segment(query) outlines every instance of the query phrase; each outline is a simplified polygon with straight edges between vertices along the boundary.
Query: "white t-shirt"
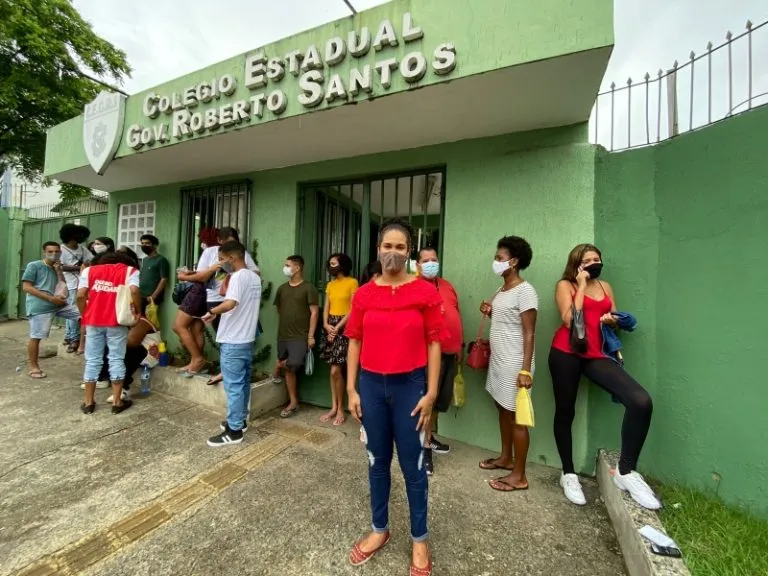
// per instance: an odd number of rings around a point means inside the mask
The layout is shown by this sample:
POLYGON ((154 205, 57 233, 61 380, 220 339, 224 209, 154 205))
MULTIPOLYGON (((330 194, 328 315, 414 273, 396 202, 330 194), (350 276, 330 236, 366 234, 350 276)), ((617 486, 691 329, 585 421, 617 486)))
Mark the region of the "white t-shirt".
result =
MULTIPOLYGON (((89 250, 83 244, 79 245, 77 249, 71 249, 64 244, 61 244, 61 264, 65 266, 74 266, 91 261, 92 256, 89 250)), ((68 290, 78 290, 78 285, 79 273, 71 272, 63 272, 68 290)))
POLYGON ((226 300, 234 300, 237 304, 234 309, 222 315, 216 337, 217 343, 236 344, 249 344, 255 341, 261 298, 261 281, 259 276, 251 270, 243 269, 233 273, 230 278, 226 296, 226 300))
MULTIPOLYGON (((207 285, 207 302, 222 302, 225 298, 220 295, 219 291, 226 275, 225 273, 220 272, 213 276, 207 285)), ((219 246, 213 246, 205 249, 201 255, 195 271, 201 271, 206 270, 219 262, 218 254, 219 250, 219 246)), ((245 257, 246 268, 257 273, 259 270, 249 253, 246 250, 245 257)))
MULTIPOLYGON (((89 273, 90 267, 84 269, 81 273, 79 277, 79 284, 76 288, 89 288, 89 273)), ((134 269, 134 271, 129 277, 127 283, 128 286, 132 286, 139 287, 139 273, 138 269, 134 269)))

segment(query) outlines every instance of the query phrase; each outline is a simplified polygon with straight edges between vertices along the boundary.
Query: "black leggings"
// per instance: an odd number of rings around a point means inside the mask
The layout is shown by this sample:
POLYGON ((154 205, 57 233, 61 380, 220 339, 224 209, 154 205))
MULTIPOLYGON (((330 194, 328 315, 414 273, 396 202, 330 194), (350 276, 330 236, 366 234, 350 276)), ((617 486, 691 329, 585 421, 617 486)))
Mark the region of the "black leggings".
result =
POLYGON ((646 390, 615 362, 607 358, 599 359, 586 359, 551 347, 548 362, 553 385, 555 404, 554 434, 564 473, 574 473, 572 454, 572 425, 575 415, 575 407, 579 383, 582 374, 590 380, 617 398, 625 408, 621 434, 622 442, 619 469, 620 474, 626 474, 636 469, 638 459, 649 429, 652 415, 652 401, 646 390))

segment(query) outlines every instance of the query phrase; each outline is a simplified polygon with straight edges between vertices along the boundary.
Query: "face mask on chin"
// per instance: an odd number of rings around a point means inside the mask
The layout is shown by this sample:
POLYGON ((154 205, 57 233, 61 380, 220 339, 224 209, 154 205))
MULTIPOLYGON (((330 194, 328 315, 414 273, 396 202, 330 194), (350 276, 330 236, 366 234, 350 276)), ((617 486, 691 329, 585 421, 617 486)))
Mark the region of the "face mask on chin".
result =
POLYGON ((583 268, 589 275, 590 279, 597 279, 601 274, 603 268, 603 264, 600 262, 596 262, 598 263, 593 263, 583 268))
POLYGON ((388 252, 381 252, 379 255, 379 261, 381 262, 382 270, 392 273, 398 273, 404 270, 407 259, 407 255, 393 251, 388 252))
POLYGON ((433 279, 437 277, 439 273, 440 267, 439 262, 427 262, 421 265, 421 274, 423 278, 429 279, 433 279))

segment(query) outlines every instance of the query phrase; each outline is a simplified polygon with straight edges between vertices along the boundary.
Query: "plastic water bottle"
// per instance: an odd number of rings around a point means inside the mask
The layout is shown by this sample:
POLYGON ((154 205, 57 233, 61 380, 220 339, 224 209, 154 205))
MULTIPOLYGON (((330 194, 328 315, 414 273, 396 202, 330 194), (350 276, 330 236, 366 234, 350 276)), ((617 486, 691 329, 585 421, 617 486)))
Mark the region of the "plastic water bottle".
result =
POLYGON ((146 397, 150 392, 150 368, 145 364, 142 369, 141 378, 141 396, 146 397))

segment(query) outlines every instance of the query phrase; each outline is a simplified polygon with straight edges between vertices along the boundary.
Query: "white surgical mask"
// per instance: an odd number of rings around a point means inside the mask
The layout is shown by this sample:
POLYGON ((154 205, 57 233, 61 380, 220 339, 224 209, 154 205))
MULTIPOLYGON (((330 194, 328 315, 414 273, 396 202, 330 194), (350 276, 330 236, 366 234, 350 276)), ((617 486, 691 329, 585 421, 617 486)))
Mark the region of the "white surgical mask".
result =
POLYGON ((439 262, 430 261, 425 263, 421 265, 421 274, 424 278, 429 279, 433 279, 437 277, 439 273, 440 267, 439 262))
POLYGON ((494 274, 498 276, 502 276, 510 267, 509 261, 498 261, 494 260, 492 266, 494 274))
POLYGON ((283 275, 287 277, 287 278, 291 278, 293 275, 293 270, 291 267, 287 266, 286 265, 283 269, 283 275))
POLYGON ((94 244, 93 247, 94 252, 98 254, 101 254, 107 251, 107 246, 102 244, 94 244))
POLYGON ((45 256, 48 261, 52 262, 56 262, 60 261, 61 253, 46 253, 45 256))

